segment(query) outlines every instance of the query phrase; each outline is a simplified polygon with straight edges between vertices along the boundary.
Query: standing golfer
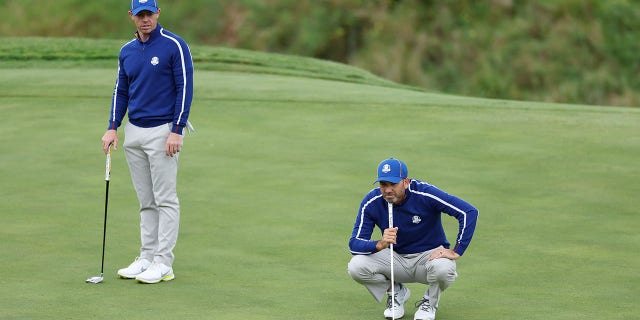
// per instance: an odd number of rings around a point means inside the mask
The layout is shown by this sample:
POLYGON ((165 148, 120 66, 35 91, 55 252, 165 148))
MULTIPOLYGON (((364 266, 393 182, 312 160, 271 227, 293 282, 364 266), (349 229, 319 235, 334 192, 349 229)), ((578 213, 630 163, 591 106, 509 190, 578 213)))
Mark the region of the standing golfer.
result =
POLYGON ((353 256, 348 265, 348 272, 355 281, 364 285, 378 302, 387 293, 387 307, 383 315, 390 320, 404 317, 404 303, 410 298, 410 291, 403 283, 421 283, 429 285, 423 296, 416 304, 417 310, 413 319, 434 319, 441 293, 454 282, 457 276, 455 260, 461 256, 469 245, 473 235, 479 211, 468 203, 425 182, 408 178, 407 165, 398 159, 390 158, 381 162, 378 167, 378 178, 374 181, 379 183, 379 187, 372 190, 362 200, 348 246, 353 256), (457 219, 460 224, 455 246, 451 250, 441 222, 441 213, 445 213, 457 219), (394 248, 394 287, 395 297, 391 297, 390 252, 390 243, 394 248), (375 225, 382 231, 382 240, 371 240, 375 225), (389 213, 388 202, 393 204, 393 228, 389 228, 389 213))
POLYGON ((132 0, 129 15, 137 29, 135 37, 121 48, 119 56, 118 75, 112 100, 108 129, 102 138, 102 147, 106 154, 111 143, 117 151, 118 140, 117 129, 128 111, 128 122, 124 126, 124 148, 133 183, 140 203, 140 219, 141 247, 139 255, 128 267, 118 270, 118 275, 123 278, 136 280, 143 283, 155 283, 172 280, 174 276, 172 267, 174 260, 173 250, 178 236, 180 208, 176 190, 179 153, 183 143, 183 131, 191 126, 187 121, 192 100, 193 84, 193 67, 190 49, 183 39, 161 27, 158 21, 160 10, 155 0, 132 0))

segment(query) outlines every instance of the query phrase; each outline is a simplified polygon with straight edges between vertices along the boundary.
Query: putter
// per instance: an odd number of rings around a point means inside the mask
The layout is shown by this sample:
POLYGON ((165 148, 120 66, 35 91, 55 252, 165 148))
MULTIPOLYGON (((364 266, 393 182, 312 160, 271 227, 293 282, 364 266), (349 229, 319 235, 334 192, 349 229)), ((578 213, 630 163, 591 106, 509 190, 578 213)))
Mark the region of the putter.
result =
POLYGON ((106 238, 107 216, 108 201, 109 187, 110 174, 111 160, 111 145, 109 145, 109 149, 106 158, 106 171, 105 176, 106 186, 105 199, 104 220, 103 229, 102 250, 101 269, 100 276, 91 277, 86 280, 86 283, 90 283, 94 284, 101 283, 104 279, 104 266, 105 246, 106 238))
MULTIPOLYGON (((391 243, 389 247, 390 249, 390 259, 391 287, 391 291, 392 301, 391 306, 392 320, 396 319, 395 318, 395 291, 394 274, 394 270, 393 243, 391 243)), ((388 201, 388 212, 389 228, 393 228, 393 203, 388 201)))

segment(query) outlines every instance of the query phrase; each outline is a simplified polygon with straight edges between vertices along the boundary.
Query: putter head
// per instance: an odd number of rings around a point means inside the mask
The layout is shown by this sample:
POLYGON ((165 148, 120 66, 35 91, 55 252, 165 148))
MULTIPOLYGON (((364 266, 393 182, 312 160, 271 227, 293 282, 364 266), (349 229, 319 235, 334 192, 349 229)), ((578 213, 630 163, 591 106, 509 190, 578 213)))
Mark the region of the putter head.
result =
POLYGON ((94 284, 101 283, 104 279, 103 275, 99 275, 101 276, 97 276, 89 278, 86 281, 86 283, 90 283, 94 284))

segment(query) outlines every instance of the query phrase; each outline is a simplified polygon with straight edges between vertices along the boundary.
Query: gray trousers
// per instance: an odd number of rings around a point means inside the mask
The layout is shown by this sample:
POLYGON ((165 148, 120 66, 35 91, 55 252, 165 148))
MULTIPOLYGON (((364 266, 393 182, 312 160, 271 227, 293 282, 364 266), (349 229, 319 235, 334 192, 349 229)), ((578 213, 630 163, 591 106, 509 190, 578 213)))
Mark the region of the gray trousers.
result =
POLYGON ((139 256, 150 261, 160 262, 168 266, 172 266, 174 259, 173 250, 176 244, 178 235, 180 212, 179 200, 176 192, 178 164, 178 153, 172 157, 165 155, 166 143, 170 130, 169 124, 151 128, 141 128, 126 122, 125 129, 125 140, 123 145, 133 183, 139 202, 141 247, 139 256))
MULTIPOLYGON (((421 283, 429 285, 423 296, 429 299, 430 304, 437 308, 441 293, 453 283, 457 277, 456 262, 445 258, 436 259, 429 261, 428 257, 436 249, 414 254, 399 254, 394 252, 394 279, 396 283, 396 291, 399 287, 397 283, 421 283)), ((348 265, 348 272, 355 281, 365 286, 376 300, 380 302, 390 287, 390 248, 368 255, 354 255, 348 265)))

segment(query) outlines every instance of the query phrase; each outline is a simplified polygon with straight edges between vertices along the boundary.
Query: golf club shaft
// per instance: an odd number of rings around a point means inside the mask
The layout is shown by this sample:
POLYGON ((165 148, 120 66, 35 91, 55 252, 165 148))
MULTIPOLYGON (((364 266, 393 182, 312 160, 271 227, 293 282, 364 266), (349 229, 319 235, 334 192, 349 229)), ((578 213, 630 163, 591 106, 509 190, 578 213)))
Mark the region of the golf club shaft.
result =
POLYGON ((109 180, 107 180, 106 183, 105 204, 104 218, 103 229, 102 249, 101 268, 101 276, 104 272, 104 260, 105 254, 106 238, 107 216, 108 199, 109 187, 109 180))
POLYGON ((106 156, 106 163, 105 180, 106 184, 105 195, 104 221, 103 226, 103 236, 102 247, 101 270, 101 277, 104 272, 104 260, 105 254, 106 238, 107 218, 108 206, 109 184, 110 178, 111 156, 111 146, 110 144, 108 152, 106 156))
MULTIPOLYGON (((390 258, 391 290, 391 295, 392 299, 391 308, 392 319, 395 319, 395 289, 394 274, 394 270, 393 243, 391 243, 389 247, 390 249, 390 258)), ((393 203, 388 202, 388 210, 389 228, 393 228, 393 203)))

